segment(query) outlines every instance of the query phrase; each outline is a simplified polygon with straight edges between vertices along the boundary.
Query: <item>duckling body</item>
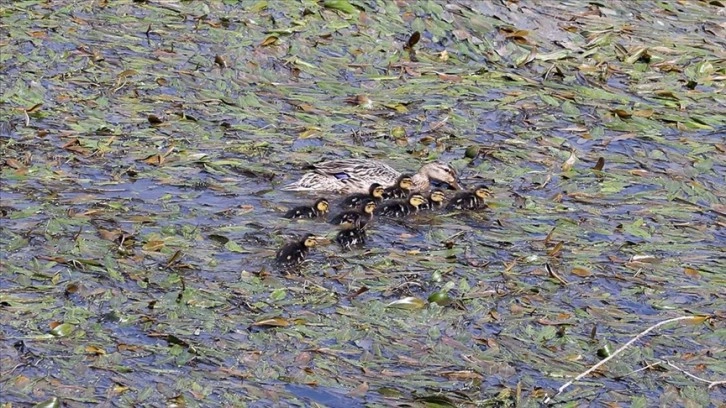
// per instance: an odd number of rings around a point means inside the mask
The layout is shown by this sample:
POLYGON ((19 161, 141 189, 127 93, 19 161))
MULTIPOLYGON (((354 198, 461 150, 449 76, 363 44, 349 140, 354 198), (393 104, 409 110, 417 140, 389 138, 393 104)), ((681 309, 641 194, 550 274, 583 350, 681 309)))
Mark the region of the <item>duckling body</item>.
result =
POLYGON ((350 250, 354 246, 364 245, 367 237, 365 229, 359 226, 351 228, 342 230, 337 234, 336 238, 336 242, 340 245, 342 249, 346 250, 350 250))
POLYGON ((378 183, 372 183, 369 188, 369 192, 367 194, 363 193, 356 193, 349 196, 345 198, 343 202, 341 203, 341 207, 346 208, 358 208, 368 199, 372 199, 377 203, 382 201, 385 190, 383 186, 378 183))
POLYGON ((481 208, 485 206, 484 200, 492 195, 491 194, 488 188, 484 186, 479 186, 473 191, 461 193, 457 194, 447 205, 447 210, 473 210, 481 208))
POLYGON ((296 266, 303 262, 309 253, 310 248, 314 247, 317 243, 316 238, 313 234, 306 234, 300 241, 286 244, 276 254, 275 261, 279 266, 288 267, 296 266))
POLYGON ((412 176, 408 175, 401 175, 397 180, 395 185, 389 187, 384 190, 383 197, 384 200, 395 199, 402 199, 408 197, 410 190, 413 186, 412 176))
POLYGON ((427 200, 422 194, 415 193, 410 195, 408 199, 404 201, 396 201, 385 204, 379 207, 375 211, 376 215, 390 217, 404 217, 418 212, 422 205, 426 204, 427 200))
POLYGON ((312 206, 298 206, 291 209, 282 217, 292 219, 299 218, 315 218, 319 217, 328 213, 329 207, 329 203, 326 198, 321 198, 316 201, 312 206))
POLYGON ((362 204, 362 209, 359 211, 348 211, 338 214, 328 222, 335 225, 347 224, 363 226, 372 219, 373 214, 376 207, 376 202, 372 199, 365 199, 362 204))
POLYGON ((442 190, 434 189, 436 190, 432 190, 428 198, 427 203, 423 204, 418 208, 421 210, 434 210, 441 209, 444 205, 445 196, 442 190))
MULTIPOLYGON (((338 193, 367 193, 371 184, 377 183, 385 187, 394 186, 402 174, 386 164, 378 161, 366 159, 343 159, 318 163, 312 166, 313 171, 307 173, 298 181, 284 186, 281 190, 292 191, 322 191, 338 193)), ((413 182, 412 191, 419 191, 428 189, 430 185, 430 180, 437 180, 448 184, 455 189, 460 189, 455 170, 448 164, 440 162, 434 162, 423 165, 417 173, 411 177, 413 182)))

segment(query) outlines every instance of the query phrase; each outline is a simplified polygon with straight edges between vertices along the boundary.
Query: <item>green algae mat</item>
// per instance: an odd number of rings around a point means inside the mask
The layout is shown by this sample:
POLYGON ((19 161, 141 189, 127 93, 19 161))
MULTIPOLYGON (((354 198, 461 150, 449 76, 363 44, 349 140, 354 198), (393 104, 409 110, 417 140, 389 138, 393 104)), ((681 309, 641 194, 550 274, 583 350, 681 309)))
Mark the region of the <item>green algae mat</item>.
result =
POLYGON ((0 3, 0 407, 171 406, 463 407, 618 406, 720 407, 726 399, 726 21, 724 1, 410 1, 406 0, 194 1, 28 1, 0 3), (467 189, 485 183, 493 194, 482 211, 432 211, 402 219, 373 219, 365 246, 343 252, 335 243, 336 228, 321 220, 289 220, 282 217, 288 209, 327 196, 335 213, 341 196, 285 192, 280 187, 298 179, 311 163, 338 158, 375 158, 408 173, 435 159, 452 164, 467 189), (299 269, 279 270, 272 262, 278 248, 308 233, 322 238, 299 269))

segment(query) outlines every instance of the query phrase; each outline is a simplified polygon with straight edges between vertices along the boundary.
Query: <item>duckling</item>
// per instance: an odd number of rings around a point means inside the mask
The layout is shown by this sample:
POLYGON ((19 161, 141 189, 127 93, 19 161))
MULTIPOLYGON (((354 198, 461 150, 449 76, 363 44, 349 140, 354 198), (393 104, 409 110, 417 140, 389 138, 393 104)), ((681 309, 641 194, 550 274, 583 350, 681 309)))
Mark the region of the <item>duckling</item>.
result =
POLYGON ((447 205, 447 210, 472 210, 481 208, 485 206, 484 200, 492 195, 490 191, 486 186, 479 186, 473 191, 461 193, 457 194, 447 205))
POLYGON ((444 204, 445 196, 443 191, 437 189, 433 189, 430 194, 427 203, 420 206, 419 209, 422 210, 434 210, 442 208, 444 204))
POLYGON ((403 217, 418 212, 422 205, 426 204, 428 200, 422 195, 418 193, 415 193, 410 195, 406 201, 397 201, 389 203, 377 208, 375 212, 376 215, 394 217, 403 217))
POLYGON ((371 183, 368 194, 362 193, 357 193, 349 196, 341 203, 341 207, 346 208, 359 208, 363 202, 367 199, 373 199, 376 203, 382 201, 385 189, 378 183, 371 183))
POLYGON ((376 208, 376 202, 372 199, 364 199, 362 205, 362 209, 359 211, 347 211, 339 214, 331 219, 329 223, 336 225, 343 224, 348 224, 364 226, 368 222, 370 221, 376 208))
POLYGON ((316 238, 313 234, 308 234, 304 235, 300 241, 287 244, 277 251, 275 258, 275 262, 280 266, 285 267, 290 267, 298 265, 304 261, 308 253, 310 248, 314 247, 317 243, 316 238))
POLYGON ((395 185, 389 187, 384 190, 383 198, 384 200, 395 199, 400 199, 408 197, 410 190, 413 186, 413 181, 410 175, 401 175, 396 181, 395 185))
POLYGON ((320 198, 311 206, 298 206, 291 209, 282 217, 287 218, 293 219, 297 218, 315 218, 319 217, 328 213, 329 208, 329 204, 328 200, 324 198, 320 198))
POLYGON ((351 228, 345 229, 340 231, 336 236, 336 240, 343 250, 350 250, 352 246, 364 245, 367 238, 365 228, 361 225, 360 220, 351 228))
MULTIPOLYGON (((318 191, 330 193, 366 193, 372 183, 378 183, 385 187, 394 185, 401 174, 387 164, 378 161, 367 159, 342 159, 317 163, 309 167, 312 171, 304 174, 300 180, 284 186, 281 190, 292 191, 318 191)), ((460 189, 455 169, 450 164, 439 162, 432 162, 422 166, 412 178, 413 186, 411 190, 415 192, 428 190, 431 180, 441 181, 456 189, 460 189)))

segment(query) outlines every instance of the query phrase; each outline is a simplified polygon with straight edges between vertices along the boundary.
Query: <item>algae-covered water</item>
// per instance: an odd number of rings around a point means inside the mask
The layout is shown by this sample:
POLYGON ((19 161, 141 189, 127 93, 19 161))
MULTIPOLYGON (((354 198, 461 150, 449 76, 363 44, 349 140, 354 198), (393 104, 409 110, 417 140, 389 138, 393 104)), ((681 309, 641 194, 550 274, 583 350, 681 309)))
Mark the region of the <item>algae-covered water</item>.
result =
POLYGON ((721 406, 725 400, 726 360, 726 98, 726 8, 722 1, 482 2, 304 0, 300 1, 20 1, 0 4, 0 176, 0 401, 4 406, 422 406, 539 407, 549 396, 557 406, 721 406), (485 183, 493 193, 485 210, 425 213, 401 220, 377 218, 369 225, 367 245, 344 253, 333 242, 337 229, 321 220, 289 220, 281 217, 290 208, 326 195, 336 207, 341 195, 285 192, 280 187, 299 178, 311 162, 346 157, 377 159, 408 173, 435 159, 451 163, 468 189, 485 183), (308 232, 325 238, 298 270, 280 270, 272 262, 276 249, 308 232), (653 330, 557 396, 558 389, 653 324, 682 316, 695 316, 653 330))

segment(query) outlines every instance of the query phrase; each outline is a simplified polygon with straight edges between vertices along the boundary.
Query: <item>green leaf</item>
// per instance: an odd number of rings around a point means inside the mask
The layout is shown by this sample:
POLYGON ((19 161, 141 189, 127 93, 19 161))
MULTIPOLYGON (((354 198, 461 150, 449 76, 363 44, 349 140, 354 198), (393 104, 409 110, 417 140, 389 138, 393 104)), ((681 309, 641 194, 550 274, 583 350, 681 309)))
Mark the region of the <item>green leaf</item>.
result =
POLYGON ((75 327, 74 325, 67 323, 63 323, 59 325, 50 330, 50 334, 51 334, 56 337, 66 337, 68 336, 74 331, 75 327))
POLYGON ((358 9, 345 0, 327 0, 323 3, 324 7, 336 10, 343 12, 347 14, 358 14, 358 9))

